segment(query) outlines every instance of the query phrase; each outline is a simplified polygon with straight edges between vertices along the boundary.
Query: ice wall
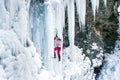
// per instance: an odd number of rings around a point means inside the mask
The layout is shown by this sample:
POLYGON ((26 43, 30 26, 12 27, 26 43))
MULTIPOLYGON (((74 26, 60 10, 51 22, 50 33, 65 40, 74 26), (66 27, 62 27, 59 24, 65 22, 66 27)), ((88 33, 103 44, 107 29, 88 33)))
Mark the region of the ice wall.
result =
POLYGON ((28 19, 29 19, 28 17, 29 13, 28 15, 29 8, 29 4, 30 0, 24 1, 26 0, 11 0, 9 1, 5 0, 1 0, 0 3, 0 16, 1 14, 0 19, 0 28, 2 29, 6 29, 4 30, 9 29, 13 29, 16 33, 20 40, 23 45, 26 46, 26 40, 28 36, 28 19))
POLYGON ((2 80, 34 80, 34 79, 38 80, 38 76, 39 74, 38 75, 39 70, 41 67, 41 63, 39 54, 37 53, 35 48, 33 44, 30 39, 28 41, 29 47, 27 47, 27 48, 22 45, 16 34, 13 30, 0 30, 0 46, 1 44, 0 49, 0 73, 1 71, 0 78, 2 80))
POLYGON ((47 45, 45 45, 46 43, 47 38, 46 40, 47 37, 45 36, 47 36, 45 32, 46 29, 45 24, 45 18, 44 9, 44 5, 40 3, 36 3, 32 0, 30 6, 31 4, 29 14, 29 20, 30 18, 29 22, 30 20, 29 25, 29 35, 31 39, 34 43, 35 46, 37 50, 38 53, 42 55, 42 58, 47 58, 45 55, 48 53, 44 51, 46 50, 44 49, 47 49, 47 45))
POLYGON ((30 0, 24 1, 26 0, 14 0, 10 1, 10 20, 11 18, 10 22, 11 20, 10 25, 14 30, 17 34, 21 41, 24 46, 26 46, 26 40, 28 36, 28 27, 29 13, 28 15, 29 9, 29 4, 30 0))
POLYGON ((54 37, 56 33, 55 30, 59 31, 58 32, 58 37, 60 37, 63 41, 62 37, 62 33, 64 25, 64 20, 65 16, 64 9, 65 9, 64 7, 65 5, 63 0, 48 0, 43 3, 45 4, 36 2, 33 1, 31 5, 32 5, 30 9, 30 30, 29 30, 31 38, 33 41, 36 47, 38 52, 41 54, 43 62, 43 64, 47 69, 52 70, 54 69, 50 69, 54 66, 52 66, 53 62, 52 64, 52 58, 54 53, 53 49, 54 51, 54 37))
POLYGON ((29 6, 30 0, 1 0, 0 3, 0 74, 0 80, 34 80, 34 79, 38 80, 38 72, 41 67, 41 62, 39 54, 37 53, 33 43, 31 41, 28 35, 28 31, 29 15, 29 6))

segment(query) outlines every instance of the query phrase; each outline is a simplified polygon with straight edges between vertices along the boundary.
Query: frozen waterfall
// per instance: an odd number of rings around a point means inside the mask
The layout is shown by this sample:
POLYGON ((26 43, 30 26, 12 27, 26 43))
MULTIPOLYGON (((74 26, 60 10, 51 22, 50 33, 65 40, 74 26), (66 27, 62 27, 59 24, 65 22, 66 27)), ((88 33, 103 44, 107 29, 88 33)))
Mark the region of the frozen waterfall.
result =
MULTIPOLYGON (((0 3, 0 74, 0 80, 37 80, 41 79, 41 76, 43 80, 47 79, 54 80, 73 79, 75 78, 79 80, 80 78, 84 80, 91 79, 95 80, 94 79, 95 75, 94 76, 93 66, 91 69, 91 63, 88 57, 87 56, 84 60, 85 55, 82 54, 82 49, 78 49, 78 48, 74 46, 75 38, 75 5, 76 3, 77 12, 79 20, 79 26, 81 31, 84 31, 86 22, 85 18, 86 14, 86 0, 45 0, 44 3, 40 3, 39 0, 1 0, 0 3), (61 57, 63 57, 64 62, 63 63, 58 61, 57 59, 53 59, 54 47, 54 42, 55 30, 57 30, 58 34, 58 35, 62 40, 63 43, 63 29, 65 26, 65 17, 66 17, 65 13, 67 10, 68 24, 68 31, 69 37, 70 47, 64 50, 64 56, 62 53, 63 50, 61 50, 61 57), (62 74, 65 69, 64 75, 62 75, 62 74), (70 56, 72 59, 71 61, 69 58, 70 56), (81 63, 76 63, 79 62, 81 63), (44 78, 42 77, 45 76, 44 78)), ((99 4, 99 0, 91 0, 93 13, 95 19, 95 16, 97 10, 98 12, 99 4)), ((105 5, 107 5, 107 0, 104 0, 105 5)))

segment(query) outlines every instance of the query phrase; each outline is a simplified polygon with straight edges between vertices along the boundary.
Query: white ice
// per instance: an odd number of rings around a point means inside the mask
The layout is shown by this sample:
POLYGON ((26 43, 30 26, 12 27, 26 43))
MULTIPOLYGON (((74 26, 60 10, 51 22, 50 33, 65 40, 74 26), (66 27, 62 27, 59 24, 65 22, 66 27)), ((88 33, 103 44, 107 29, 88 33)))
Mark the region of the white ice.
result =
POLYGON ((86 0, 75 0, 76 2, 77 11, 79 18, 79 23, 81 31, 84 31, 85 27, 85 22, 86 10, 86 0))
POLYGON ((0 30, 0 42, 1 46, 0 53, 0 67, 1 65, 0 69, 1 75, 2 75, 4 76, 0 76, 0 79, 7 80, 31 80, 40 78, 38 77, 38 73, 41 66, 41 64, 40 57, 36 51, 35 47, 34 47, 32 42, 28 39, 29 47, 27 48, 22 45, 18 38, 16 34, 13 30, 9 30, 5 31, 4 30, 0 30))
POLYGON ((99 7, 99 0, 91 0, 93 13, 94 17, 94 19, 95 21, 96 11, 98 11, 99 7))
MULTIPOLYGON (((75 35, 74 37, 75 33, 75 11, 74 0, 70 0, 67 2, 68 16, 68 33, 70 45, 71 49, 71 53, 70 51, 71 55, 75 56, 73 54, 74 50, 74 46, 73 48, 74 44, 74 39, 75 35)), ((74 57, 73 56, 73 58, 74 58, 74 57)))
POLYGON ((103 0, 106 8, 107 5, 107 0, 103 0))

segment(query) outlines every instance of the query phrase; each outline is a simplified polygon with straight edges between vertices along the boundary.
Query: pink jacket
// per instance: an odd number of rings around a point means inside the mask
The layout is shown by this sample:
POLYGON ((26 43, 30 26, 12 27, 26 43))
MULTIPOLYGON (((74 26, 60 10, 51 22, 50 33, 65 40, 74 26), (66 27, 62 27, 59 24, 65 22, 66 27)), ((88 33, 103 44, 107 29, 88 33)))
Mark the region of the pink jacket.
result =
POLYGON ((59 47, 61 48, 61 39, 60 39, 57 37, 55 37, 54 40, 54 48, 59 47))
POLYGON ((57 47, 60 47, 61 49, 61 40, 58 40, 57 43, 57 47))

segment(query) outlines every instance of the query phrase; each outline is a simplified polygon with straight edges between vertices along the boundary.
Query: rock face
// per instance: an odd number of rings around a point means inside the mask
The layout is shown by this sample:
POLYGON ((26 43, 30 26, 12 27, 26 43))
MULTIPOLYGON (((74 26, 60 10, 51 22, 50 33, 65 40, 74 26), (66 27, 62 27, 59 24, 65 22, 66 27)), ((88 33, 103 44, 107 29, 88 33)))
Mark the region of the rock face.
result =
MULTIPOLYGON (((84 54, 86 54, 86 56, 87 56, 91 59, 97 58, 96 57, 96 55, 101 53, 102 49, 103 51, 103 53, 113 53, 111 52, 114 48, 115 42, 117 38, 118 19, 117 20, 118 15, 117 10, 116 12, 117 6, 114 8, 115 3, 119 1, 120 0, 107 0, 107 7, 105 7, 103 0, 100 0, 99 10, 97 11, 96 12, 95 20, 94 21, 94 16, 93 16, 91 0, 87 0, 86 7, 87 7, 86 22, 86 28, 84 32, 80 31, 78 20, 78 16, 76 11, 75 14, 75 45, 79 47, 79 48, 83 48, 84 54), (100 48, 96 49, 92 49, 92 47, 93 43, 97 43, 95 44, 100 48)), ((68 33, 67 29, 68 25, 67 18, 67 12, 66 15, 66 24, 64 29, 63 38, 64 36, 64 40, 63 44, 65 48, 66 47, 69 46, 68 33)))
POLYGON ((118 17, 116 12, 115 14, 114 4, 115 6, 115 0, 108 0, 108 3, 106 8, 103 8, 104 5, 102 5, 102 0, 101 0, 100 5, 101 3, 99 14, 98 12, 96 16, 95 29, 96 31, 100 31, 100 35, 102 38, 102 40, 104 44, 104 48, 105 52, 111 53, 109 52, 114 48, 115 42, 115 41, 117 38, 117 32, 118 22, 117 17, 118 17))

